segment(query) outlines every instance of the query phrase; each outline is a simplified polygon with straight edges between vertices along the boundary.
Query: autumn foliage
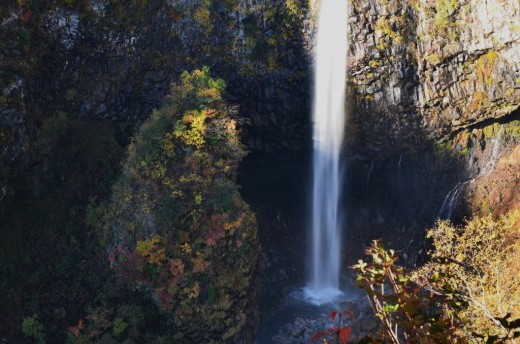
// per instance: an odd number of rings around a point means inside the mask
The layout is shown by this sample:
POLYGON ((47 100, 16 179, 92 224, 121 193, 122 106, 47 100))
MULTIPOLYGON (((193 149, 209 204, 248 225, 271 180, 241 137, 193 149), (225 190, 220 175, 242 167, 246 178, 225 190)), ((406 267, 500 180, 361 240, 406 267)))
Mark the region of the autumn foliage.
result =
POLYGON ((163 312, 173 315, 172 329, 179 339, 197 342, 199 337, 213 334, 230 338, 240 331, 240 326, 232 324, 243 324, 249 311, 245 306, 241 314, 233 314, 233 307, 242 302, 250 302, 243 290, 250 285, 257 260, 258 248, 255 217, 241 197, 235 182, 238 165, 245 153, 237 134, 236 109, 225 102, 222 96, 226 83, 220 79, 213 79, 207 67, 190 73, 183 73, 179 84, 173 84, 171 94, 162 108, 153 112, 152 116, 141 128, 128 149, 128 157, 123 167, 122 176, 114 186, 110 201, 92 210, 96 225, 108 252, 108 260, 122 287, 150 291, 163 312), (194 327, 205 328, 205 331, 189 331, 194 327))
POLYGON ((346 317, 351 319, 349 320, 354 320, 355 317, 353 313, 347 310, 341 311, 330 311, 330 320, 335 323, 337 318, 337 326, 332 327, 325 330, 317 332, 311 337, 311 341, 315 342, 323 338, 331 337, 335 344, 336 343, 347 344, 351 334, 351 326, 345 325, 344 318, 346 317))
POLYGON ((432 240, 433 247, 429 254, 429 262, 418 270, 408 270, 397 263, 398 257, 393 250, 386 250, 378 240, 365 250, 370 258, 369 262, 361 261, 353 267, 358 273, 358 285, 367 292, 371 306, 382 324, 382 330, 372 338, 373 342, 380 340, 393 343, 514 343, 520 336, 520 277, 519 273, 520 249, 518 242, 520 235, 519 212, 512 212, 497 219, 490 217, 477 217, 468 221, 461 227, 442 220, 428 232, 428 238, 432 240))

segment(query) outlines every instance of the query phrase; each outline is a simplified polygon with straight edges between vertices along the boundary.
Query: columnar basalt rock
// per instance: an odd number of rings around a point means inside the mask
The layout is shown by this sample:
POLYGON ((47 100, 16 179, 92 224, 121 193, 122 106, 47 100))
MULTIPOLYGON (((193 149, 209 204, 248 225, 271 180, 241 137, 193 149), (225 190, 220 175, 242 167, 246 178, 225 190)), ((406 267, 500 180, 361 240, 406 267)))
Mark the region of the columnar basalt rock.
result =
MULTIPOLYGON (((50 0, 41 2, 38 8, 13 4, 0 7, 0 36, 4 43, 0 57, 0 107, 8 113, 16 112, 32 136, 15 134, 7 118, 0 125, 4 138, 0 140, 5 161, 16 160, 17 168, 22 168, 17 147, 27 146, 42 123, 60 111, 72 116, 90 119, 108 119, 138 124, 148 117, 153 109, 160 106, 172 82, 177 81, 182 72, 208 65, 229 83, 227 98, 240 105, 244 140, 252 151, 291 151, 303 148, 309 138, 308 121, 308 56, 302 46, 300 24, 306 20, 305 6, 283 0, 245 1, 231 0, 216 2, 198 0, 161 2, 134 2, 127 6, 103 0, 59 6, 50 0)), ((7 187, 8 174, 1 172, 0 177, 0 191, 7 187)))
POLYGON ((350 20, 351 33, 354 42, 350 52, 353 57, 351 69, 351 92, 356 104, 353 119, 360 131, 358 135, 360 149, 371 155, 393 154, 405 147, 416 148, 428 141, 441 141, 460 129, 488 119, 496 119, 505 116, 519 107, 520 100, 520 5, 515 1, 502 2, 481 0, 463 1, 444 0, 435 2, 412 0, 400 4, 382 0, 363 2, 354 0, 350 20))

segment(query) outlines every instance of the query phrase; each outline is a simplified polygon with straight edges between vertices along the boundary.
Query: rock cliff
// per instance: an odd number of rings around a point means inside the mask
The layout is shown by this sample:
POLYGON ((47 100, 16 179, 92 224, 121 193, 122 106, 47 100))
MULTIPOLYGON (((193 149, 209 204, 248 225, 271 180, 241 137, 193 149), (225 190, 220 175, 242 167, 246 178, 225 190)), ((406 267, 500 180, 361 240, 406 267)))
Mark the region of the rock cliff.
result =
MULTIPOLYGON (((297 150, 307 153, 310 143, 310 88, 314 24, 317 3, 292 0, 226 0, 118 1, 100 0, 54 1, 21 1, 0 5, 0 211, 6 199, 19 191, 12 181, 20 173, 31 169, 38 153, 35 138, 50 121, 64 113, 72 120, 80 118, 90 121, 107 120, 127 124, 132 128, 123 142, 163 103, 171 84, 178 81, 182 72, 207 65, 228 82, 227 100, 240 106, 240 118, 236 119, 248 150, 280 156, 290 156, 297 150)), ((422 230, 438 216, 484 212, 498 213, 518 205, 518 108, 520 104, 520 3, 515 0, 409 0, 400 2, 384 0, 351 0, 349 22, 351 41, 349 53, 349 111, 347 160, 350 166, 346 187, 350 196, 348 240, 355 240, 353 232, 384 233, 391 238, 410 238, 402 246, 422 240, 422 230)), ((245 317, 236 319, 237 338, 250 338, 252 330, 241 325, 245 317)), ((225 244, 238 252, 238 237, 230 236, 225 244)), ((222 319, 202 319, 201 323, 215 322, 215 334, 222 319)), ((255 267, 248 265, 243 270, 244 282, 255 267)), ((245 306, 248 301, 229 292, 222 299, 238 297, 245 306)), ((253 238, 251 221, 243 233, 253 238)), ((216 303, 208 306, 211 311, 227 306, 216 303)), ((202 299, 214 297, 213 293, 205 289, 202 299)), ((196 281, 189 280, 185 286, 195 290, 196 281)), ((267 196, 260 206, 273 207, 267 196)), ((231 308, 215 312, 222 318, 231 308)), ((149 240, 148 235, 134 240, 149 240)), ((161 286, 157 284, 150 289, 159 290, 161 286)), ((190 257, 189 267, 197 257, 190 257)), ((261 218, 259 223, 272 223, 261 218)))
POLYGON ((500 118, 509 114, 519 107, 520 93, 520 8, 517 1, 462 1, 444 0, 435 2, 416 0, 398 3, 386 1, 352 2, 350 28, 353 43, 351 49, 351 90, 354 103, 353 118, 357 128, 360 149, 376 155, 392 154, 405 148, 416 148, 430 140, 442 141, 461 129, 486 120, 500 118))

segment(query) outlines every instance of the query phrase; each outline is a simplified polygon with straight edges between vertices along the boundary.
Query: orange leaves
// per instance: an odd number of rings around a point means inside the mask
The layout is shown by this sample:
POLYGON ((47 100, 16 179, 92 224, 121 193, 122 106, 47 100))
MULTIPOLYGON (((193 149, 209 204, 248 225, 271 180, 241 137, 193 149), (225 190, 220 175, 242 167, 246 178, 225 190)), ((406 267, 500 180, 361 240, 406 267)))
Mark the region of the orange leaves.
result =
POLYGON ((206 88, 208 89, 203 89, 198 92, 198 96, 202 98, 219 99, 221 98, 221 94, 219 90, 214 88, 206 88))
POLYGON ((171 19, 175 22, 182 19, 183 16, 182 13, 174 9, 171 9, 169 13, 171 19))
POLYGON ((189 114, 185 115, 183 119, 186 124, 189 124, 193 123, 194 119, 194 115, 191 113, 187 113, 189 114))
POLYGON ((245 213, 241 213, 239 217, 234 221, 228 223, 224 225, 224 228, 227 232, 232 233, 234 229, 239 228, 241 225, 242 227, 243 221, 244 219, 246 214, 245 213))

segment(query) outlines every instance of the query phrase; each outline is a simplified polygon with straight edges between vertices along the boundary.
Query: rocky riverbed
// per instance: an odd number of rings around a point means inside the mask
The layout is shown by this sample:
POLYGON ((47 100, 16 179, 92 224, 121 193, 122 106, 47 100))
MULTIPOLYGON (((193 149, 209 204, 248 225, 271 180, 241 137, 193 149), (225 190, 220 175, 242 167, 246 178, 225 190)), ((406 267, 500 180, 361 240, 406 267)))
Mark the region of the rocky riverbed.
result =
MULTIPOLYGON (((285 324, 278 333, 272 337, 272 342, 278 344, 300 344, 312 342, 311 338, 316 334, 338 326, 350 326, 352 331, 350 338, 350 342, 355 342, 379 330, 380 323, 374 315, 366 298, 358 298, 354 300, 340 303, 338 308, 342 311, 345 310, 351 312, 354 316, 354 320, 347 316, 342 319, 340 325, 337 317, 334 322, 330 318, 330 314, 317 314, 319 317, 297 317, 293 322, 285 324)), ((333 339, 335 334, 330 334, 327 338, 333 339)), ((336 308, 331 307, 331 311, 336 308)))

